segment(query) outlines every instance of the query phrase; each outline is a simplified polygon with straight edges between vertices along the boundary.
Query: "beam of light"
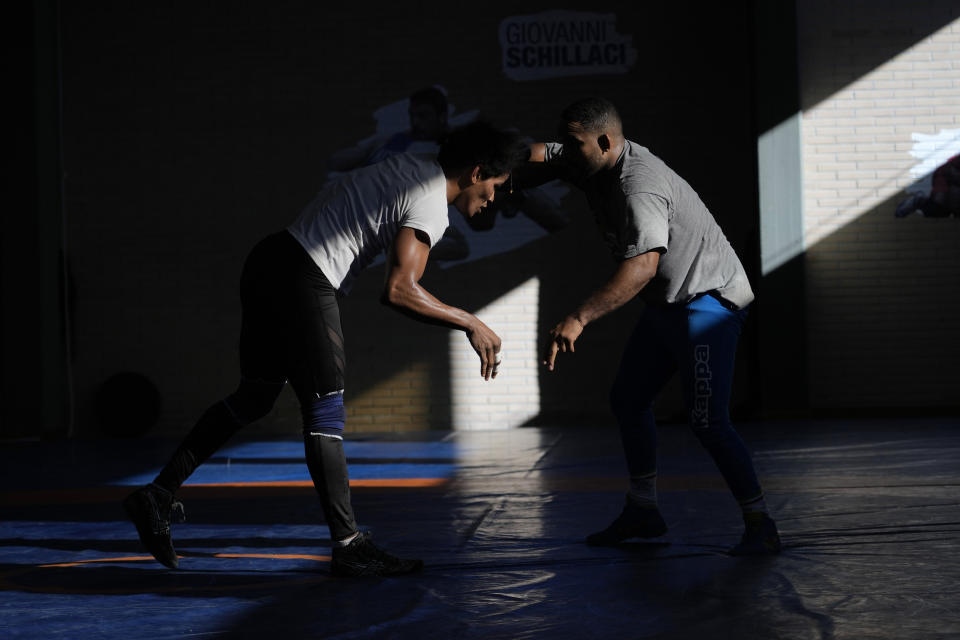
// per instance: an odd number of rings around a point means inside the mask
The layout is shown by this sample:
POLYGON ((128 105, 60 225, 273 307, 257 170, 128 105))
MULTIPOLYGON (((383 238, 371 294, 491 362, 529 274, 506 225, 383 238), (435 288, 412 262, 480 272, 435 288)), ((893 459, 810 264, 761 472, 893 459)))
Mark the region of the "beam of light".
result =
POLYGON ((451 406, 452 428, 456 430, 491 429, 508 429, 520 426, 540 412, 540 394, 537 370, 537 330, 539 299, 539 278, 533 277, 475 313, 479 318, 502 338, 503 361, 497 378, 487 381, 480 376, 480 360, 460 330, 450 332, 451 406))
POLYGON ((802 159, 796 142, 800 139, 800 114, 798 113, 762 134, 758 140, 759 195, 761 215, 761 254, 762 274, 767 275, 804 251, 804 233, 802 219, 802 159))
POLYGON ((930 174, 948 158, 960 152, 960 129, 952 128, 958 124, 956 88, 960 74, 953 43, 960 21, 953 21, 801 113, 795 114, 758 137, 761 226, 762 275, 768 274, 876 207, 898 200, 903 191, 929 191, 930 174), (791 179, 790 171, 796 171, 800 179, 791 179), (799 143, 800 158, 792 149, 799 143), (803 192, 795 193, 798 184, 803 192))
POLYGON ((956 88, 960 79, 960 68, 953 61, 957 54, 951 48, 960 20, 956 21, 922 39, 803 113, 804 226, 805 246, 810 247, 833 234, 864 214, 886 203, 900 201, 904 192, 917 182, 918 175, 936 168, 937 160, 950 152, 950 140, 956 138, 946 129, 956 125, 957 105, 956 88))

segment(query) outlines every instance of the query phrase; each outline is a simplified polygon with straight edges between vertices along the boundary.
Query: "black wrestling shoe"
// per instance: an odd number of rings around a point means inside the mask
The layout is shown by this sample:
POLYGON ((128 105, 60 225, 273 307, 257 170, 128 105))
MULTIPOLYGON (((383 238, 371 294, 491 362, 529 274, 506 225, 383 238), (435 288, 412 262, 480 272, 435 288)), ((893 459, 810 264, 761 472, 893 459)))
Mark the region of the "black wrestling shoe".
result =
POLYGON ((129 519, 134 523, 143 546, 162 564, 173 569, 178 568, 178 558, 172 543, 170 532, 171 519, 177 522, 185 521, 182 503, 174 500, 173 494, 154 484, 149 484, 136 490, 125 498, 122 504, 129 519))
POLYGON ((729 553, 735 556, 760 555, 771 555, 779 553, 781 549, 781 542, 775 522, 765 513, 749 513, 744 515, 745 530, 739 543, 732 548, 729 553))
POLYGON ((392 555, 381 549, 374 544, 369 533, 360 532, 346 547, 337 547, 333 549, 331 568, 331 574, 338 576, 391 576, 412 573, 422 570, 423 565, 422 559, 402 559, 392 555))
POLYGON ((667 526, 658 509, 655 505, 645 506, 638 506, 628 499, 620 515, 604 530, 586 536, 586 544, 596 546, 612 546, 631 538, 653 538, 661 536, 667 532, 667 526))

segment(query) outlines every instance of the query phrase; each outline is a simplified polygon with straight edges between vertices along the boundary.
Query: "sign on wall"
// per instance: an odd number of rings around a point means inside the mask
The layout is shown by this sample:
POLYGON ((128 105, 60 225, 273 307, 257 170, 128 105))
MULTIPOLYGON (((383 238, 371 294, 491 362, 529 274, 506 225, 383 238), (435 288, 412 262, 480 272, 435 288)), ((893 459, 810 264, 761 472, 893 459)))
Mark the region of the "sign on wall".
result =
POLYGON ((632 35, 620 35, 616 29, 616 15, 612 14, 566 11, 549 11, 531 15, 508 17, 501 22, 499 31, 503 70, 508 77, 517 81, 525 81, 568 76, 626 73, 635 62, 637 54, 632 44, 632 35))

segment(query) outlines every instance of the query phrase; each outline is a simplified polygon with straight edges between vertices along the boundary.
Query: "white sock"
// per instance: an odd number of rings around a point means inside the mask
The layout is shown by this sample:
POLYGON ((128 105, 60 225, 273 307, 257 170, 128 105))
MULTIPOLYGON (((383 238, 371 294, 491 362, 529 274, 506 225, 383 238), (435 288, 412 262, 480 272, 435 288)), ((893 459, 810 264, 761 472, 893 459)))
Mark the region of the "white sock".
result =
POLYGON ((359 531, 342 540, 335 542, 336 546, 342 548, 347 546, 359 535, 359 531))

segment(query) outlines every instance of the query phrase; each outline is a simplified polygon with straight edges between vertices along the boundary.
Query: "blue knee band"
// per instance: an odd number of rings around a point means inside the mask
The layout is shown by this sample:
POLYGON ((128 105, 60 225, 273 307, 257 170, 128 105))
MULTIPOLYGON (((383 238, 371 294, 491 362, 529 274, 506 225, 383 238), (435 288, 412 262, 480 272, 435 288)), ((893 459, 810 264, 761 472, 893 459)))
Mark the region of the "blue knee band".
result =
POLYGON ((342 438, 345 422, 345 411, 343 401, 343 391, 341 390, 315 399, 305 404, 301 407, 303 418, 303 429, 304 435, 321 435, 342 438))

